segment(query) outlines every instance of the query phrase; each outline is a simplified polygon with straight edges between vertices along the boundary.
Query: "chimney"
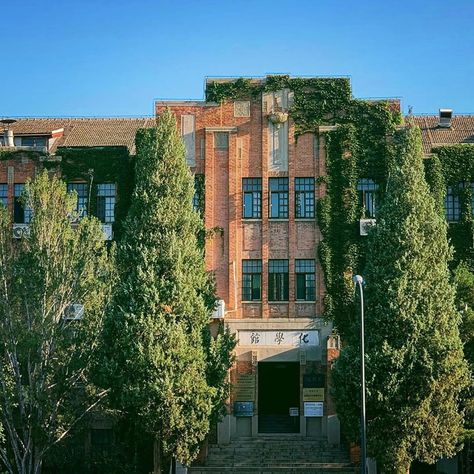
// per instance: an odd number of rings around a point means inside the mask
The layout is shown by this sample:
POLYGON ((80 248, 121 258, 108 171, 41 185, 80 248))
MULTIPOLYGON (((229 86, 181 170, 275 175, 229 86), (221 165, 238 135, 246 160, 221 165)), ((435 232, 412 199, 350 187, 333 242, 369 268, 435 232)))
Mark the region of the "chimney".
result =
POLYGON ((439 121, 438 126, 441 127, 446 128, 450 128, 452 124, 452 117, 453 113, 452 109, 439 109, 439 121))
POLYGON ((4 145, 9 147, 13 147, 14 145, 14 136, 13 131, 9 129, 9 126, 17 121, 17 120, 13 119, 3 118, 0 122, 4 127, 4 145))
POLYGON ((12 147, 14 147, 14 137, 13 130, 6 129, 8 130, 5 130, 4 140, 5 146, 12 147))

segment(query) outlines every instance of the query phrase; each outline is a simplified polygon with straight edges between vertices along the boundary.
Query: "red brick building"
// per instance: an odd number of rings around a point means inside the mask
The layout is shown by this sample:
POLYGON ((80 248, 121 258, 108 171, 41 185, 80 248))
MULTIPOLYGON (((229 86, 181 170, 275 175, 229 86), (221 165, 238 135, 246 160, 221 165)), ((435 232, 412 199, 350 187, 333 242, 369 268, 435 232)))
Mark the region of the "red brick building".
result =
POLYGON ((232 438, 260 433, 298 433, 305 435, 328 436, 332 442, 339 442, 339 424, 328 393, 326 379, 328 364, 338 347, 338 339, 331 337, 332 327, 322 319, 323 277, 316 250, 321 237, 316 219, 316 200, 325 194, 324 185, 317 184, 319 177, 324 175, 325 128, 321 127, 319 134, 307 133, 295 139, 294 124, 287 114, 293 98, 289 89, 264 94, 249 100, 225 101, 221 103, 186 101, 156 101, 155 106, 157 116, 167 107, 175 113, 186 145, 188 163, 195 175, 204 175, 205 202, 204 213, 206 228, 216 230, 206 244, 206 261, 208 270, 215 272, 218 296, 223 302, 225 321, 238 338, 235 367, 231 374, 233 389, 228 415, 219 426, 219 441, 226 442, 232 438))

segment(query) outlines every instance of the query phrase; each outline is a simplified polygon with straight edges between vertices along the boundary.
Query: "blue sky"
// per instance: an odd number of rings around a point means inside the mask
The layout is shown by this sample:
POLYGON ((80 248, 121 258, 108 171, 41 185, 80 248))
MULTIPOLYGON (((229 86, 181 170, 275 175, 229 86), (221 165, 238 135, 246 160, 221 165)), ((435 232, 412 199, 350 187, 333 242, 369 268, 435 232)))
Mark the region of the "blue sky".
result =
POLYGON ((452 107, 456 113, 474 113, 474 0, 468 0, 215 0, 10 0, 2 2, 0 82, 1 89, 0 116, 82 116, 151 115, 154 98, 202 99, 205 76, 260 76, 270 73, 289 73, 293 75, 350 76, 355 97, 400 97, 405 111, 411 104, 415 113, 436 113, 439 107, 452 107))

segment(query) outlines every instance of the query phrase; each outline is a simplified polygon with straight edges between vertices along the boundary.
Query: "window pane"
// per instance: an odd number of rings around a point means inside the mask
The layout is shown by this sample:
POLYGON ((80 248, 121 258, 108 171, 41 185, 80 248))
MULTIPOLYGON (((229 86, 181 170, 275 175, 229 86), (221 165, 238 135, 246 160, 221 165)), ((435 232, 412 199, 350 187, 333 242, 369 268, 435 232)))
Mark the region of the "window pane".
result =
POLYGON ((261 271, 262 267, 261 260, 256 259, 254 260, 242 260, 242 300, 244 301, 261 300, 261 271))
POLYGON ((27 205, 23 206, 23 205, 20 201, 24 188, 24 183, 14 184, 14 223, 26 223, 28 224, 31 220, 32 216, 32 209, 27 205))
POLYGON ((115 219, 114 213, 116 196, 116 185, 112 183, 97 184, 97 216, 102 222, 107 223, 113 223, 115 219))
POLYGON ((459 221, 460 216, 460 212, 459 189, 460 185, 455 186, 448 186, 446 195, 445 200, 445 212, 447 221, 453 222, 455 221, 459 221))
POLYGON ((269 301, 288 301, 289 289, 288 260, 269 260, 269 301))
POLYGON ((270 217, 274 218, 278 218, 279 216, 279 194, 277 193, 271 193, 271 196, 270 217))
POLYGON ((67 188, 68 192, 76 191, 78 198, 77 197, 76 211, 82 216, 87 215, 88 199, 88 193, 89 187, 87 183, 68 183, 67 188))
POLYGON ((298 300, 305 300, 306 298, 306 284, 305 275, 303 274, 297 274, 296 277, 296 287, 297 285, 296 298, 298 300))
POLYGON ((261 274, 253 274, 252 277, 252 299, 255 300, 260 300, 261 298, 261 274))
POLYGON ((244 205, 243 214, 245 218, 249 218, 253 217, 253 194, 251 193, 244 193, 244 205))
POLYGON ((0 184, 0 201, 3 206, 6 207, 8 206, 8 185, 6 184, 0 184))

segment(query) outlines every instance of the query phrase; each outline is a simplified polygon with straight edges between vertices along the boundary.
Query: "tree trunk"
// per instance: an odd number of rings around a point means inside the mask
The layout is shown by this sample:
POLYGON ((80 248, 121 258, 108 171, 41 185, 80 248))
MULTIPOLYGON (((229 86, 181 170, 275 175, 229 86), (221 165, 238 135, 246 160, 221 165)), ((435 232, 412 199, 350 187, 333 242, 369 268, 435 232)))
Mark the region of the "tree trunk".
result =
POLYGON ((154 459, 153 474, 161 474, 162 470, 162 460, 161 439, 159 434, 155 439, 154 441, 153 456, 154 459))

